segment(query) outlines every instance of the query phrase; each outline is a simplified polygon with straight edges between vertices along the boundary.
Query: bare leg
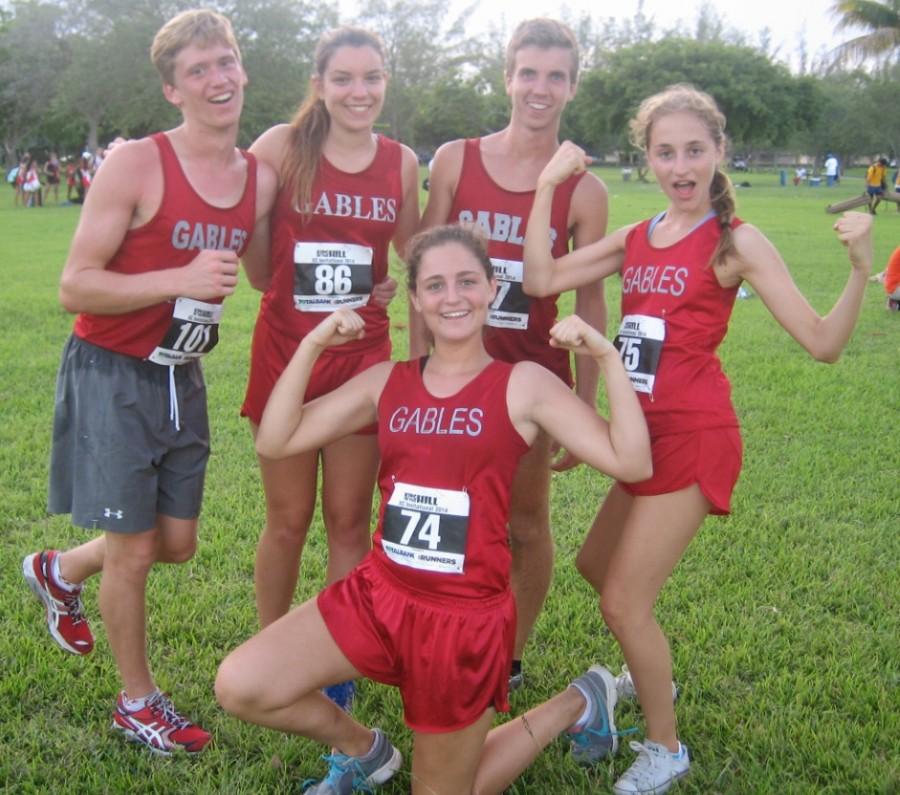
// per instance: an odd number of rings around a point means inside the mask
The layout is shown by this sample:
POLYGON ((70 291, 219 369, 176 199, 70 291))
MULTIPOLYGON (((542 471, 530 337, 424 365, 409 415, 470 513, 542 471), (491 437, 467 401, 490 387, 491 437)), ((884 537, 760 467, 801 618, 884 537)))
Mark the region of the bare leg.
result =
POLYGON ((551 439, 541 431, 528 454, 522 457, 512 486, 509 527, 512 558, 511 579, 517 607, 517 626, 513 658, 520 659, 529 636, 540 612, 549 589, 552 578, 554 549, 549 523, 550 449, 551 439))
POLYGON ((261 628, 265 627, 288 612, 292 602, 299 574, 301 555, 315 508, 318 453, 312 452, 276 461, 259 456, 259 462, 266 499, 266 523, 258 543, 255 565, 256 600, 261 628))
POLYGON ((429 733, 415 733, 412 767, 412 795, 456 795, 473 792, 473 786, 486 736, 496 713, 490 707, 476 722, 458 731, 437 734, 429 733))
MULTIPOLYGON (((696 484, 677 492, 649 497, 634 498, 626 515, 620 537, 608 559, 605 573, 588 579, 601 583, 601 608, 604 619, 619 643, 629 667, 647 723, 647 738, 664 745, 674 752, 678 749, 676 727, 671 691, 672 667, 668 643, 655 618, 654 608, 659 592, 711 508, 696 484)), ((606 534, 602 524, 607 517, 602 509, 590 534, 606 534)), ((609 515, 620 513, 611 509, 609 515)))
POLYGON ((73 584, 78 584, 101 571, 103 567, 106 545, 106 533, 78 546, 60 553, 59 559, 59 567, 60 573, 65 580, 73 584))
POLYGON ((152 692, 155 687, 147 660, 146 639, 145 590, 147 576, 154 563, 164 554, 170 562, 181 562, 192 557, 196 544, 197 519, 187 520, 157 515, 158 528, 136 534, 106 533, 103 566, 99 595, 99 605, 111 648, 116 661, 126 695, 131 698, 143 697, 152 692))
POLYGON ((331 444, 322 451, 323 467, 322 483, 324 521, 328 537, 328 562, 326 583, 330 584, 342 578, 363 559, 371 547, 372 502, 379 461, 377 435, 354 434, 331 444))
POLYGON ((577 721, 585 708, 585 699, 577 689, 570 687, 542 704, 490 731, 486 739, 477 772, 473 791, 479 795, 491 795, 502 793, 537 757, 553 740, 577 721))
POLYGON ((375 737, 371 731, 354 720, 319 691, 321 687, 361 676, 360 672, 348 661, 334 641, 319 612, 316 602, 313 598, 283 616, 231 653, 220 666, 216 681, 216 697, 226 711, 247 722, 307 737, 332 747, 347 755, 360 756, 368 752, 375 737))

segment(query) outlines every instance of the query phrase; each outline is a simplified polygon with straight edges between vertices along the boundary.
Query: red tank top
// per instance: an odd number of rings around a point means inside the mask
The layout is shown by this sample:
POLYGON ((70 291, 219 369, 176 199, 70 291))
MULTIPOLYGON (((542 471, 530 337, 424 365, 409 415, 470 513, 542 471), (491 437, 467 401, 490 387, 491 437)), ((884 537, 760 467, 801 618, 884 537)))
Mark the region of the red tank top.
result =
MULTIPOLYGON (((738 288, 721 288, 709 262, 721 235, 717 220, 711 216, 673 245, 660 248, 651 245, 648 238, 651 221, 644 221, 631 230, 627 238, 622 269, 622 324, 616 342, 637 391, 652 435, 739 425, 730 398, 731 389, 715 351, 725 336, 738 288)), ((733 228, 742 222, 736 219, 733 228)))
MULTIPOLYGON (((166 133, 155 133, 152 138, 158 146, 163 175, 163 199, 154 217, 143 226, 127 231, 120 247, 107 266, 107 270, 125 274, 137 274, 188 265, 202 249, 231 250, 243 255, 255 224, 256 212, 256 161, 252 153, 241 152, 247 163, 247 177, 242 197, 234 206, 225 208, 213 206, 197 194, 184 173, 166 133)), ((176 302, 168 301, 123 314, 105 315, 82 313, 75 319, 74 335, 100 347, 138 358, 147 358, 166 337, 172 326, 176 302)), ((220 299, 204 303, 222 303, 220 299)))
POLYGON ((384 280, 388 273, 389 246, 395 232, 403 198, 401 145, 392 140, 379 135, 377 150, 372 163, 360 173, 349 173, 339 170, 322 156, 312 191, 312 216, 306 223, 294 207, 294 188, 289 183, 280 190, 272 216, 272 281, 261 302, 260 316, 281 334, 299 340, 320 322, 326 313, 341 306, 353 307, 367 323, 365 338, 328 350, 333 355, 355 354, 381 344, 390 336, 387 310, 368 300, 372 285, 384 280))
MULTIPOLYGON (((468 139, 465 143, 462 167, 448 222, 476 222, 489 237, 488 252, 493 262, 499 289, 485 329, 485 346, 493 357, 510 362, 528 360, 542 364, 571 386, 572 382, 568 351, 549 347, 549 331, 557 319, 557 295, 538 298, 527 296, 522 290, 523 247, 526 228, 534 197, 534 191, 511 191, 499 186, 486 171, 481 156, 479 139, 468 139)), ((555 258, 564 255, 569 249, 568 217, 571 201, 576 185, 583 175, 571 176, 557 188, 553 197, 550 227, 553 238, 552 251, 555 258)))
POLYGON ((475 598, 506 591, 509 582, 510 556, 507 527, 511 484, 520 458, 529 448, 509 419, 506 394, 512 365, 494 360, 455 395, 444 398, 433 397, 426 389, 421 376, 422 359, 395 364, 378 403, 378 438, 381 455, 379 478, 382 505, 372 553, 400 579, 415 589, 454 597, 475 598))

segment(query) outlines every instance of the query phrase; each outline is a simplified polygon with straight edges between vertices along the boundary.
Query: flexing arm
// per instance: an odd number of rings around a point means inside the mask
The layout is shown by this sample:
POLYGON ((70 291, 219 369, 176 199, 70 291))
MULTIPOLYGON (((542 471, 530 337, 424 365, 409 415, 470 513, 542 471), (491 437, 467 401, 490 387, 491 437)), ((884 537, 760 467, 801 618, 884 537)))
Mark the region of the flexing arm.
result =
POLYGON ((829 313, 823 317, 816 313, 794 283, 782 258, 770 241, 757 229, 748 224, 738 227, 734 234, 737 253, 735 273, 750 283, 775 318, 795 340, 817 360, 825 362, 835 362, 848 342, 858 317, 872 264, 871 215, 849 211, 835 222, 834 228, 841 243, 847 248, 851 269, 847 284, 829 313))
POLYGON ((237 281, 237 255, 232 251, 203 250, 185 267, 164 269, 138 274, 124 274, 107 270, 107 266, 121 245, 127 231, 149 221, 159 204, 162 194, 162 171, 155 143, 146 139, 121 145, 112 152, 103 169, 99 170, 86 199, 61 278, 59 293, 60 302, 67 311, 103 314, 119 314, 139 309, 182 296, 205 301, 233 294, 237 281), (134 174, 141 174, 144 178, 136 180, 134 174))
POLYGON ((547 296, 595 283, 620 269, 624 252, 624 242, 629 228, 622 228, 613 234, 577 248, 572 252, 557 259, 552 257, 550 225, 554 189, 572 174, 583 172, 590 160, 581 149, 570 142, 564 142, 539 176, 535 197, 527 226, 524 250, 525 262, 523 288, 528 295, 547 296))
POLYGON ((528 362, 517 364, 510 382, 509 400, 511 416, 517 428, 526 429, 532 424, 540 427, 579 458, 600 471, 625 482, 634 482, 648 478, 652 472, 649 436, 645 420, 636 395, 615 348, 601 333, 574 315, 557 323, 551 331, 551 344, 584 355, 589 355, 596 361, 605 381, 610 410, 609 422, 605 420, 578 398, 557 378, 543 368, 528 362))
POLYGON ((363 337, 365 324, 361 317, 351 310, 341 309, 329 315, 301 340, 291 360, 274 387, 263 414, 256 438, 256 450, 261 456, 276 459, 319 448, 330 442, 353 432, 375 421, 377 400, 392 365, 388 362, 376 365, 351 379, 335 390, 304 405, 303 400, 313 367, 320 354, 327 348, 363 337))

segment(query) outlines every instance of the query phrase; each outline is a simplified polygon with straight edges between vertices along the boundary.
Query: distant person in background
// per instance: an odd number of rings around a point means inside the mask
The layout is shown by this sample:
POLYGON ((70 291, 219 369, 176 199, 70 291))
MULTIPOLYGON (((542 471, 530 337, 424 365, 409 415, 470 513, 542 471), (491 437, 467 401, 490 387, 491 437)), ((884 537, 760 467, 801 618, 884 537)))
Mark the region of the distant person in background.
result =
POLYGON ((42 206, 41 196, 42 190, 40 179, 39 167, 36 158, 29 156, 26 161, 24 167, 24 175, 22 183, 23 203, 26 207, 42 206))
POLYGON ((839 182, 839 163, 837 158, 831 153, 829 153, 826 158, 824 165, 826 177, 826 183, 827 187, 831 187, 839 182))
POLYGON ((792 183, 796 186, 798 186, 805 181, 807 174, 805 167, 801 166, 795 167, 795 175, 792 183))
POLYGON ((887 308, 892 311, 900 311, 900 247, 897 247, 892 254, 885 269, 881 272, 870 277, 869 281, 883 284, 887 297, 887 308))
POLYGON ((888 160, 883 157, 875 161, 868 167, 866 175, 866 190, 868 197, 868 211, 873 215, 877 214, 877 207, 883 198, 886 186, 888 160))
POLYGON ((43 200, 47 202, 51 189, 54 194, 54 202, 59 203, 59 189, 61 165, 56 152, 51 151, 43 170, 46 181, 43 200))
POLYGON ((72 203, 82 204, 93 179, 93 159, 88 151, 83 152, 79 163, 76 169, 74 184, 76 195, 72 203))
POLYGON ((66 199, 68 203, 74 203, 78 196, 76 187, 77 173, 77 166, 73 156, 64 157, 66 184, 66 199))

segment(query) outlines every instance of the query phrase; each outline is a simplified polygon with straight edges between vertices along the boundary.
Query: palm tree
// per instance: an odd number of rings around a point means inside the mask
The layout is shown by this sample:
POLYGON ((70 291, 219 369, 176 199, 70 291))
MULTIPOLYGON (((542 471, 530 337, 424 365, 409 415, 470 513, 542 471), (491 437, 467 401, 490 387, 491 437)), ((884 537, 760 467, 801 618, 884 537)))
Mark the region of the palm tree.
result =
POLYGON ((835 55, 840 59, 854 58, 861 59, 873 58, 878 59, 888 58, 895 52, 900 51, 900 0, 839 0, 832 5, 830 11, 837 19, 836 30, 860 29, 864 32, 835 48, 835 55))

